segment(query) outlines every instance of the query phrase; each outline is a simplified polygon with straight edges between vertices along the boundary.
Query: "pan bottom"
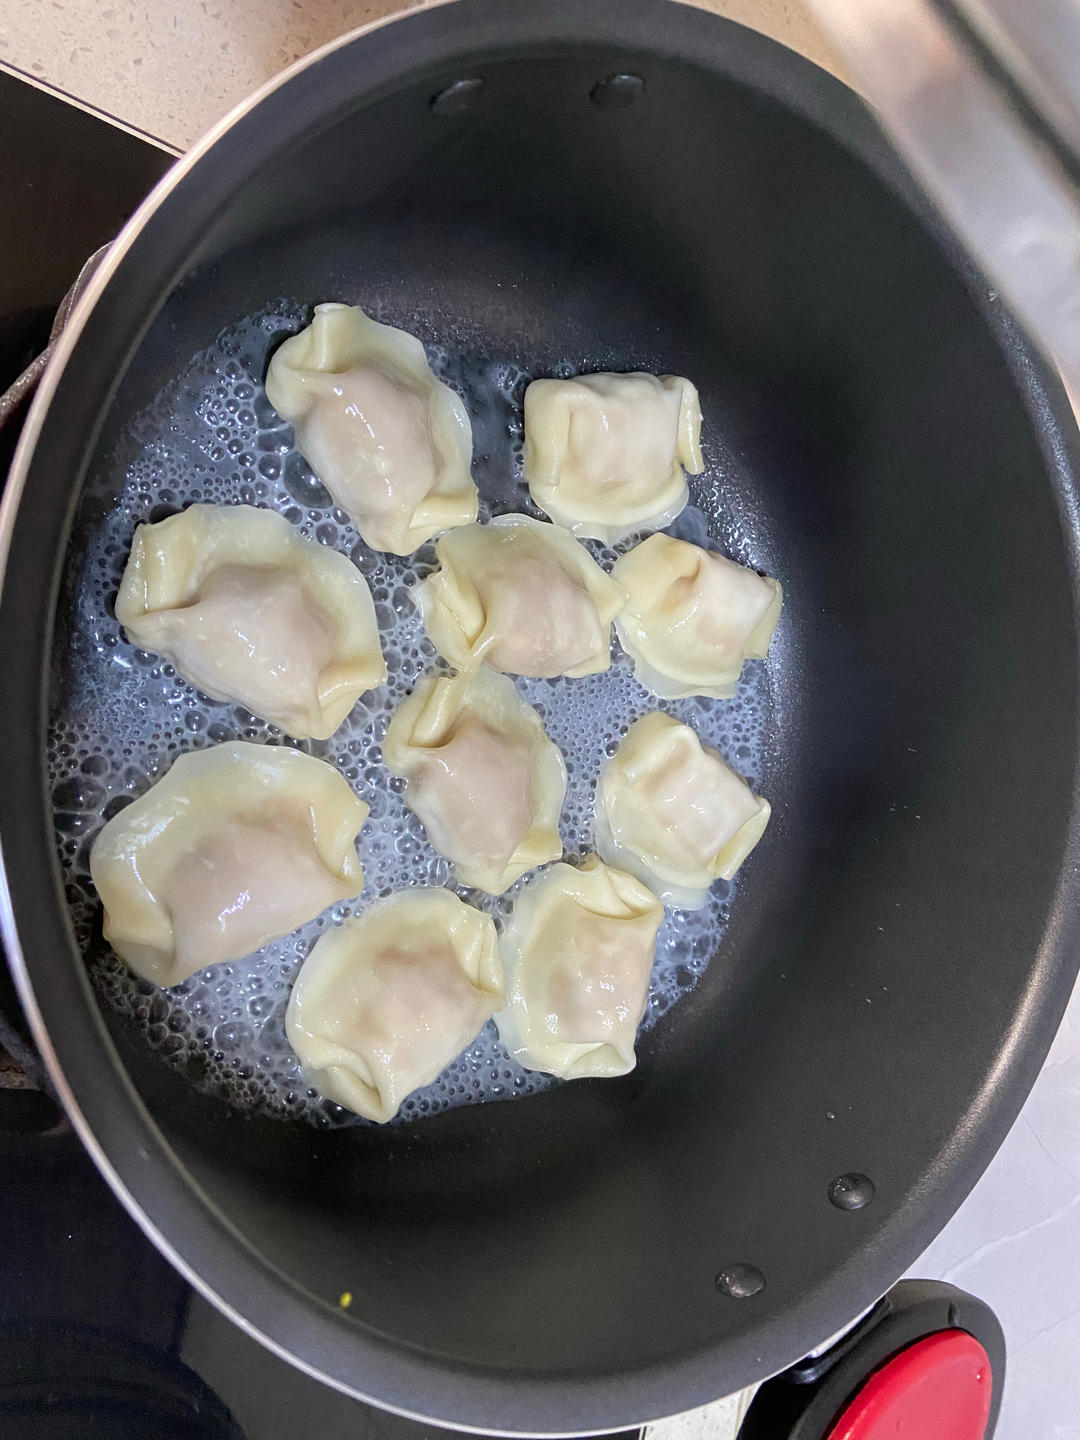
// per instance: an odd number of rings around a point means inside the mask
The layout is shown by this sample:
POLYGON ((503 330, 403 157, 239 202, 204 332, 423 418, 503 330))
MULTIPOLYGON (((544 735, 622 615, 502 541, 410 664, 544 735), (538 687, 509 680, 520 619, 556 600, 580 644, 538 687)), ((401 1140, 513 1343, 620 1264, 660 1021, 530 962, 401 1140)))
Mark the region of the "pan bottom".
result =
MULTIPOLYGON (((293 433, 268 406, 261 383, 273 345, 308 321, 308 307, 283 300, 225 331, 169 382, 87 483, 67 567, 67 634, 60 628, 55 663, 49 767, 61 860, 72 919, 98 993, 107 1006, 130 1020, 155 1052, 233 1105, 325 1125, 367 1123, 309 1089, 284 1034, 284 1010, 295 973, 323 928, 363 908, 372 897, 415 884, 450 885, 501 924, 526 878, 500 898, 453 885, 453 874, 402 800, 402 782, 387 777, 378 748, 393 710, 422 673, 446 669, 426 636, 408 590, 435 566, 432 545, 405 559, 369 551, 293 447, 293 433), (100 824, 141 793, 184 751, 235 738, 296 746, 336 764, 372 807, 361 842, 366 892, 243 961, 212 967, 167 992, 137 979, 102 940, 98 904, 89 877, 89 852, 100 824), (197 502, 264 504, 280 511, 306 535, 349 554, 371 585, 390 676, 388 684, 364 697, 330 741, 293 741, 239 707, 208 700, 156 657, 127 644, 112 610, 135 526, 197 502)), ((582 680, 517 680, 566 758, 569 784, 561 825, 567 857, 582 857, 590 849, 595 778, 630 722, 658 706, 690 724, 753 784, 759 784, 771 702, 765 666, 751 661, 734 700, 658 702, 634 682, 630 660, 613 644, 611 670, 582 680)), ((471 335, 465 349, 449 324, 428 351, 434 368, 480 416, 475 435, 482 518, 512 509, 537 515, 521 474, 521 400, 530 374, 471 335)), ((406 1121, 464 1104, 533 1094, 558 1082, 515 1064, 490 1021, 475 1043, 433 1083, 406 1101, 399 1118, 406 1121)), ((668 911, 660 934, 644 1026, 648 1028, 694 985, 720 944, 730 913, 732 887, 720 881, 701 912, 668 911)), ((708 544, 709 531, 731 537, 732 527, 691 506, 672 528, 685 538, 708 544)), ((366 307, 379 319, 421 333, 425 320, 366 298, 366 307)), ((618 552, 589 542, 593 555, 609 570, 618 552)), ((704 495, 718 492, 708 473, 694 482, 704 495)), ((570 358, 554 369, 569 374, 579 368, 570 358)))

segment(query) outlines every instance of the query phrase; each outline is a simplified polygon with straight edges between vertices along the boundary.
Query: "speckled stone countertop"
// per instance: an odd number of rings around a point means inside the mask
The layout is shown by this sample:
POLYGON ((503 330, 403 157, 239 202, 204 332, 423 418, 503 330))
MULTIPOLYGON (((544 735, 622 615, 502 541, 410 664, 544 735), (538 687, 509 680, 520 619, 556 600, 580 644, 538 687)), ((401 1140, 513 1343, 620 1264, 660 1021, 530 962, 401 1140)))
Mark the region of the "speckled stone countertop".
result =
MULTIPOLYGON (((176 149, 186 148, 236 103, 296 59, 348 31, 415 6, 416 0, 169 0, 0 0, 0 60, 150 134, 176 149)), ((705 8, 755 27, 835 70, 828 46, 801 0, 699 0, 705 8)))

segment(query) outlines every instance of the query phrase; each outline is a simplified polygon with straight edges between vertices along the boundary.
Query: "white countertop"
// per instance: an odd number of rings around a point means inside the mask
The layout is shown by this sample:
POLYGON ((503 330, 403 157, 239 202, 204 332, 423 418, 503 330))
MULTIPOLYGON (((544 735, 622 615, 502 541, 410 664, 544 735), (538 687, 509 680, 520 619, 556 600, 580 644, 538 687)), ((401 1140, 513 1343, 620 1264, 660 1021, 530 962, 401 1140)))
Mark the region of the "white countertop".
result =
MULTIPOLYGON (((974 1192, 911 1273, 947 1279, 979 1295, 998 1312, 1009 1346, 1007 1387, 996 1440, 1080 1440, 1080 993, 1074 999, 1047 1063, 1016 1126, 974 1192)), ((396 0, 175 0, 167 4, 142 0, 0 0, 0 61, 154 136, 169 148, 182 150, 246 94, 295 59, 342 33, 411 6, 396 0)), ((703 0, 705 7, 758 28, 838 71, 823 38, 800 0, 703 0)), ((722 1440, 733 1432, 735 1403, 725 1402, 662 1428, 669 1440, 722 1440)))

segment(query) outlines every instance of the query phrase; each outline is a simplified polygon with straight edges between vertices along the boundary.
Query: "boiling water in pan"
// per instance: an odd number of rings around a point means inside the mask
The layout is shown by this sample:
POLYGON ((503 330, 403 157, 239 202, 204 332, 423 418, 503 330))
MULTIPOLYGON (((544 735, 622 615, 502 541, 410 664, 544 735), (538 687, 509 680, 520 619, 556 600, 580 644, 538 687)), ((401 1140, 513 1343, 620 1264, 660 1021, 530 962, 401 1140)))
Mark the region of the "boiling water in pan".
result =
MULTIPOLYGON (((97 989, 106 1004, 132 1020, 155 1051, 234 1105, 329 1124, 366 1123, 308 1089, 284 1035, 284 1014, 291 982, 322 928, 409 884, 452 885, 451 867, 434 851, 381 763, 380 746, 390 715, 421 674, 442 668, 409 597, 410 587, 434 567, 432 546, 404 559, 370 552, 293 448, 293 436, 267 403, 260 384, 272 346, 308 321, 308 307, 281 301, 222 334, 210 349, 194 358, 133 423, 119 458, 107 456, 87 483, 72 538, 55 663, 48 761, 61 860, 73 922, 97 989), (100 911, 89 877, 88 852, 101 823, 142 792, 184 751, 235 738, 298 746, 337 765, 372 809, 361 839, 365 893, 246 960, 205 970, 171 991, 138 980, 101 940, 100 911), (389 675, 388 684, 365 697, 329 742, 295 742, 237 707, 207 700, 159 660, 124 641, 112 605, 136 526, 198 501, 270 505, 306 534, 353 557, 372 587, 389 675)), ((596 774, 630 722, 657 705, 633 680, 628 659, 614 646, 611 671, 581 680, 517 680, 566 758, 569 782, 561 829, 568 858, 589 850, 596 774)), ((446 325, 428 351, 434 370, 462 395, 473 416, 481 518, 508 510, 535 511, 521 478, 521 400, 529 374, 446 325)), ((752 661, 733 701, 686 700, 663 705, 723 754, 753 784, 759 782, 771 704, 766 667, 752 661)), ((734 888, 719 884, 700 913, 668 912, 660 935, 645 1021, 646 1030, 695 983, 723 939, 734 888)), ((528 1095, 558 1082, 523 1070, 508 1057, 490 1021, 478 1039, 436 1082, 404 1102, 403 1122, 464 1103, 528 1095)), ((691 507, 674 527, 677 533, 704 543, 708 528, 734 558, 753 560, 728 508, 706 412, 705 447, 713 468, 693 485, 711 519, 691 507)), ((502 922, 527 876, 501 898, 459 888, 457 892, 502 922)), ((430 319, 373 305, 370 314, 430 338, 430 319)), ((663 356, 610 357, 609 367, 663 369, 663 356)), ((609 570, 616 552, 589 544, 596 558, 609 570)))

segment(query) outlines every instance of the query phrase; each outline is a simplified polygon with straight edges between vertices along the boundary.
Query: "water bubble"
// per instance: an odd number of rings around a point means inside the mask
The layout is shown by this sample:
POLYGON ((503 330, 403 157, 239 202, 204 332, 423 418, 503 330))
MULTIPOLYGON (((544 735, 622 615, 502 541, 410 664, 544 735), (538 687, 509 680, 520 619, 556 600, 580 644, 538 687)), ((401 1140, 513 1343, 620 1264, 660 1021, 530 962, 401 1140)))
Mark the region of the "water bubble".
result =
POLYGON ((292 500, 305 507, 330 508, 332 504, 331 496, 314 474, 300 453, 293 450, 284 462, 283 481, 285 489, 292 500))

